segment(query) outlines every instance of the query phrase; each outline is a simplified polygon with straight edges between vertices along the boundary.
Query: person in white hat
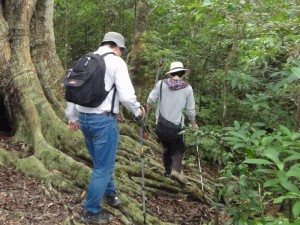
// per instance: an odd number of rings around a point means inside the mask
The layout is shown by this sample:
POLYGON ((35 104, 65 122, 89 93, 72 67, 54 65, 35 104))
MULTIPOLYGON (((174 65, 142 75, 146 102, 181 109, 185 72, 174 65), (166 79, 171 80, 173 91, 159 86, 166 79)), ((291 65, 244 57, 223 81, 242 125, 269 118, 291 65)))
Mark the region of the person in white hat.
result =
MULTIPOLYGON (((183 76, 189 74, 190 70, 183 67, 182 62, 171 62, 170 69, 166 74, 172 75, 170 78, 159 81, 155 87, 151 92, 147 100, 147 111, 150 112, 154 103, 159 100, 156 110, 156 118, 158 121, 159 114, 169 121, 176 125, 181 124, 181 127, 184 127, 184 117, 182 112, 185 110, 187 116, 191 123, 193 130, 197 127, 195 120, 196 113, 195 110, 195 101, 192 87, 187 82, 183 80, 183 76)), ((165 170, 165 176, 168 177, 174 178, 183 184, 187 183, 186 177, 181 173, 181 166, 185 150, 183 134, 177 136, 172 140, 160 135, 158 137, 163 147, 163 162, 165 170)))
POLYGON ((115 83, 116 93, 114 97, 112 90, 100 106, 93 108, 77 105, 68 102, 65 113, 69 121, 69 128, 75 131, 79 129, 79 125, 82 132, 85 138, 86 147, 91 157, 93 164, 93 171, 87 191, 87 195, 83 205, 83 211, 80 217, 83 222, 88 223, 109 223, 112 219, 112 215, 108 213, 103 212, 101 205, 102 198, 105 198, 107 204, 114 207, 119 206, 121 202, 114 182, 113 175, 115 167, 115 161, 118 143, 118 130, 116 114, 119 114, 119 102, 121 101, 125 108, 137 117, 141 118, 144 114, 144 109, 137 100, 133 86, 130 79, 127 66, 125 62, 121 57, 123 53, 126 49, 124 37, 120 33, 114 32, 109 32, 105 34, 99 48, 93 53, 101 55, 111 52, 115 54, 107 54, 104 59, 106 65, 105 82, 105 90, 110 91, 115 83))

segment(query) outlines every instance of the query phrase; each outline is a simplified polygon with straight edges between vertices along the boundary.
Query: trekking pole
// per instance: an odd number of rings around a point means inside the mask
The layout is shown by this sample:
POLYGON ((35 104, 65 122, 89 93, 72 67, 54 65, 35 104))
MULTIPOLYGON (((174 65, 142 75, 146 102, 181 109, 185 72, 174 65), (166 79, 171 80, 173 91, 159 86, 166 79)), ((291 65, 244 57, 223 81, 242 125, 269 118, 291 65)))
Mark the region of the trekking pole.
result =
POLYGON ((202 172, 200 160, 199 150, 198 147, 199 149, 198 144, 198 139, 196 135, 196 143, 197 157, 199 172, 200 176, 201 188, 204 195, 204 187, 202 175, 202 172))
POLYGON ((162 57, 159 64, 156 75, 154 87, 154 89, 159 79, 160 72, 163 65, 164 60, 164 56, 162 56, 162 57))
POLYGON ((145 202, 146 204, 145 195, 145 190, 144 173, 144 155, 143 138, 143 130, 145 125, 143 119, 143 117, 139 122, 140 127, 139 128, 141 151, 141 168, 142 184, 141 183, 142 189, 142 211, 144 219, 144 224, 146 224, 146 209, 145 202))

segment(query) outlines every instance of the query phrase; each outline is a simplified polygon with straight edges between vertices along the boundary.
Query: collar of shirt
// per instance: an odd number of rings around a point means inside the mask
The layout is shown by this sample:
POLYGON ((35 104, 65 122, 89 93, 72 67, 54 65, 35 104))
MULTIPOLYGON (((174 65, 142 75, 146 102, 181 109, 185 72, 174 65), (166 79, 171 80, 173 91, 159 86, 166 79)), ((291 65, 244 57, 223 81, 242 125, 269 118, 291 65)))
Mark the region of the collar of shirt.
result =
POLYGON ((109 52, 113 52, 112 49, 107 46, 101 46, 98 48, 99 49, 95 51, 94 54, 98 54, 101 55, 109 52))

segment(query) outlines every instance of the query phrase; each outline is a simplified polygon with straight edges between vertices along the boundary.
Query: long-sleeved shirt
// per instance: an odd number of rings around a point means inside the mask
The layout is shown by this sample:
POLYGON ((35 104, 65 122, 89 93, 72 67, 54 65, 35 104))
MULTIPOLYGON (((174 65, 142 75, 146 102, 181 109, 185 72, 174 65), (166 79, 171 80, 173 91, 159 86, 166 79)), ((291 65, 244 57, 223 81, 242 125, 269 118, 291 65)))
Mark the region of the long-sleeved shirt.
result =
MULTIPOLYGON (((116 93, 114 106, 113 113, 119 114, 119 101, 125 106, 125 108, 136 116, 140 114, 141 110, 140 108, 141 106, 136 97, 133 85, 129 76, 127 65, 123 59, 113 54, 110 54, 106 56, 105 55, 104 59, 106 66, 106 71, 104 80, 105 82, 105 90, 109 91, 115 83, 117 92, 116 93)), ((93 108, 76 105, 73 103, 68 102, 65 114, 69 121, 73 122, 78 120, 78 112, 89 113, 94 113, 98 114, 107 113, 111 111, 112 102, 113 94, 113 88, 100 106, 93 108)), ((112 51, 109 47, 105 46, 101 46, 94 54, 99 54, 101 55, 112 51)))
POLYGON ((195 103, 193 91, 192 87, 189 85, 183 88, 176 90, 171 90, 167 84, 163 80, 158 82, 154 89, 151 92, 147 100, 147 104, 151 105, 155 102, 159 100, 156 109, 156 117, 157 119, 160 112, 163 117, 177 125, 181 122, 184 126, 184 118, 182 112, 185 109, 187 115, 190 121, 194 121, 196 113, 195 110, 195 103), (161 82, 163 82, 162 87, 162 98, 160 101, 160 88, 161 82))

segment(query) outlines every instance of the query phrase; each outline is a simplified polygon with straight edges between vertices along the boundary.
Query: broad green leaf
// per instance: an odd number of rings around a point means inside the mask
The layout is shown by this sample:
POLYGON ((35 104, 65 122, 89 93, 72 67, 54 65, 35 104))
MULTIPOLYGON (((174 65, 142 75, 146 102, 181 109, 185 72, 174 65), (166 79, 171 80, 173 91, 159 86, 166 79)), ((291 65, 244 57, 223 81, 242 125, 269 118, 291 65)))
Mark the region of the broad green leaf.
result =
POLYGON ((300 178, 300 167, 296 167, 294 166, 290 168, 286 174, 286 176, 291 177, 293 177, 300 178))
POLYGON ((265 126, 265 124, 260 122, 256 122, 252 124, 252 126, 257 127, 261 127, 265 126))
POLYGON ((285 134, 289 137, 291 138, 291 131, 286 127, 281 125, 280 128, 282 132, 283 130, 284 134, 285 134))
POLYGON ((272 165, 273 163, 267 160, 263 159, 259 159, 253 158, 255 159, 247 159, 242 162, 245 163, 252 164, 265 165, 272 165))
POLYGON ((297 218, 300 213, 300 201, 299 201, 295 203, 292 209, 294 217, 297 218))
POLYGON ((229 132, 230 135, 238 137, 245 141, 247 141, 248 138, 246 138, 248 137, 238 132, 232 131, 229 132))
POLYGON ((235 127, 240 128, 240 123, 239 122, 235 120, 234 123, 235 127))
POLYGON ((276 173, 276 177, 281 180, 279 181, 282 183, 288 182, 288 176, 286 175, 286 171, 284 170, 277 170, 276 173))
POLYGON ((233 177, 232 171, 231 170, 227 170, 226 173, 227 178, 229 178, 229 179, 233 177))
POLYGON ((263 153, 266 157, 270 159, 274 162, 276 163, 280 162, 279 157, 278 158, 279 154, 276 150, 272 149, 266 149, 263 153))
POLYGON ((196 15, 195 21, 200 21, 202 19, 203 15, 203 14, 198 12, 196 15))
POLYGON ((298 152, 291 150, 287 150, 284 152, 286 152, 292 155, 298 156, 300 160, 300 152, 298 152))
POLYGON ((265 135, 266 131, 262 130, 258 130, 256 131, 251 135, 250 139, 252 140, 264 135, 265 135))
POLYGON ((258 112, 259 108, 259 104, 256 104, 256 103, 252 105, 252 107, 254 110, 254 111, 258 112))
POLYGON ((282 202, 284 200, 288 198, 288 196, 281 196, 273 200, 273 203, 277 204, 282 202))
POLYGON ((258 146, 255 148, 256 152, 261 152, 265 150, 265 146, 258 146))
POLYGON ((266 187, 264 188, 269 187, 274 187, 276 184, 276 186, 280 184, 280 180, 278 179, 269 179, 271 180, 266 180, 268 181, 264 182, 263 187, 266 187))
POLYGON ((282 145, 284 148, 291 146, 294 146, 295 144, 295 142, 289 141, 284 141, 283 140, 282 145))
POLYGON ((247 157, 249 158, 253 158, 254 154, 254 150, 253 149, 249 149, 248 147, 247 152, 247 157))
POLYGON ((291 140, 295 140, 299 138, 300 137, 300 133, 292 133, 291 140))
POLYGON ((291 192, 293 192, 299 194, 300 194, 300 191, 298 187, 289 181, 285 181, 287 182, 280 182, 281 185, 287 190, 291 192))
POLYGON ((261 102, 260 105, 261 106, 267 109, 271 109, 267 103, 268 102, 261 102))
POLYGON ((260 142, 258 141, 260 140, 255 139, 251 141, 255 146, 258 146, 260 142))
POLYGON ((290 75, 290 76, 279 81, 279 82, 274 85, 272 89, 276 91, 277 90, 281 87, 285 86, 284 85, 292 83, 297 80, 297 77, 293 75, 290 75))
POLYGON ((238 83, 237 79, 233 79, 231 82, 231 86, 233 90, 237 85, 237 81, 238 83))
POLYGON ((290 192, 285 195, 279 197, 273 200, 273 203, 278 204, 276 203, 280 203, 285 199, 299 199, 299 196, 296 194, 290 192))
POLYGON ((299 160, 300 159, 299 156, 295 155, 292 155, 284 159, 284 162, 294 161, 295 160, 299 160))
POLYGON ((278 172, 276 170, 266 169, 257 169, 256 171, 262 173, 271 174, 275 174, 278 172))
POLYGON ((284 163, 282 162, 276 162, 276 165, 281 172, 284 168, 284 163))
POLYGON ((240 141, 244 141, 239 138, 235 137, 224 137, 223 140, 229 141, 235 143, 245 143, 240 141))
POLYGON ((238 143, 234 145, 232 149, 234 150, 240 148, 244 148, 248 146, 244 143, 238 143))
POLYGON ((266 146, 271 142, 269 141, 273 138, 267 137, 263 137, 261 143, 262 141, 262 146, 266 146))
POLYGON ((300 78, 300 67, 295 67, 290 70, 294 73, 292 74, 295 75, 299 80, 300 78))
POLYGON ((287 151, 286 150, 283 146, 279 145, 270 145, 266 147, 268 148, 266 149, 271 149, 275 150, 280 153, 283 152, 287 151))

